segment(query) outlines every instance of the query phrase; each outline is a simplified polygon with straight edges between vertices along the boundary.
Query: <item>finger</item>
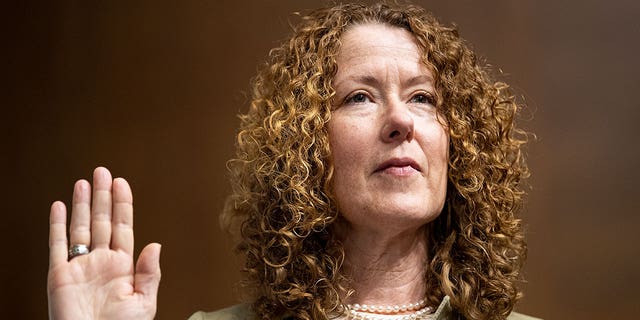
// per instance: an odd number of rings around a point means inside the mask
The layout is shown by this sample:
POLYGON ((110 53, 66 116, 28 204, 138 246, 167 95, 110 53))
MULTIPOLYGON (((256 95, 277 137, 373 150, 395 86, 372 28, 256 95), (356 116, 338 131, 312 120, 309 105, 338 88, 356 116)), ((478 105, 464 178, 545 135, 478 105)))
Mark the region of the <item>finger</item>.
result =
POLYGON ((155 304, 159 284, 161 277, 160 266, 159 262, 161 249, 161 245, 157 243, 151 243, 144 248, 141 253, 136 264, 136 272, 134 282, 135 292, 143 294, 152 301, 154 306, 155 304))
POLYGON ((57 201, 52 204, 50 212, 50 227, 49 240, 50 256, 49 263, 50 269, 62 263, 67 261, 68 248, 66 232, 66 208, 63 202, 57 201))
POLYGON ((130 187, 126 180, 122 178, 116 178, 113 182, 113 210, 112 227, 111 248, 114 250, 121 250, 130 255, 133 255, 134 243, 133 220, 133 207, 132 203, 133 199, 130 187))
POLYGON ((111 191, 112 185, 112 178, 110 172, 105 168, 99 167, 94 170, 93 177, 93 193, 91 213, 91 244, 92 248, 108 248, 111 240, 111 224, 112 202, 112 195, 111 191))
POLYGON ((90 184, 85 180, 79 180, 75 183, 72 202, 72 210, 70 226, 70 244, 83 244, 89 246, 91 243, 90 221, 91 217, 90 211, 91 193, 90 184))

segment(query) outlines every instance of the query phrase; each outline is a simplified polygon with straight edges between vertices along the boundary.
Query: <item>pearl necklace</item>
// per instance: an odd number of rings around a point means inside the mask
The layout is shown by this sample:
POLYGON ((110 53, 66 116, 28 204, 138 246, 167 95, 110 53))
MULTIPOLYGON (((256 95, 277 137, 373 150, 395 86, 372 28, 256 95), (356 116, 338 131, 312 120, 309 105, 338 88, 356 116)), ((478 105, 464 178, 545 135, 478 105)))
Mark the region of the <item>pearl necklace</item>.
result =
POLYGON ((417 310, 426 307, 426 298, 419 301, 420 302, 405 304, 400 306, 398 305, 388 305, 386 306, 382 305, 378 306, 374 305, 358 304, 347 304, 346 307, 350 310, 361 312, 380 313, 387 314, 403 312, 417 310))
POLYGON ((378 314, 366 313, 352 310, 348 310, 346 319, 363 320, 408 320, 429 319, 429 317, 435 310, 431 307, 425 307, 414 312, 410 314, 378 314))
POLYGON ((417 303, 413 303, 402 305, 389 305, 385 306, 381 305, 378 306, 374 305, 346 304, 347 313, 347 319, 374 320, 405 320, 426 319, 427 316, 434 312, 434 308, 426 306, 427 300, 423 299, 417 303), (399 312, 414 311, 413 313, 407 314, 397 314, 399 312))

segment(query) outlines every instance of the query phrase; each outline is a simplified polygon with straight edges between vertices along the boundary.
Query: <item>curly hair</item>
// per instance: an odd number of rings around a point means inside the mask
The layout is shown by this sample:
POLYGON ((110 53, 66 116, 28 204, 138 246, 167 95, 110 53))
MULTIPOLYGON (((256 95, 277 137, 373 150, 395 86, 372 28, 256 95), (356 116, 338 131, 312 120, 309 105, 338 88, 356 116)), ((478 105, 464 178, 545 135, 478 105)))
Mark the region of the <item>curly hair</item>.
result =
POLYGON ((320 9, 303 16, 289 40, 271 51, 267 60, 252 83, 252 99, 248 112, 241 115, 236 157, 228 162, 232 187, 221 218, 222 224, 239 232, 240 240, 237 249, 245 258, 243 286, 250 290, 253 310, 263 319, 272 319, 287 314, 297 319, 326 319, 340 311, 348 280, 343 273, 344 250, 332 231, 339 216, 331 184, 333 171, 327 128, 331 116, 333 89, 332 80, 337 71, 336 58, 339 52, 341 35, 352 26, 367 23, 380 23, 404 29, 413 34, 424 55, 424 63, 434 71, 437 98, 436 106, 446 122, 449 136, 448 190, 443 211, 428 227, 429 263, 425 265, 428 301, 436 306, 447 294, 456 313, 466 319, 505 319, 521 295, 517 285, 526 250, 521 223, 516 214, 521 208, 524 193, 518 185, 529 174, 521 150, 527 134, 514 126, 515 118, 521 108, 505 83, 492 81, 488 70, 459 36, 456 28, 442 25, 427 11, 417 6, 383 3, 374 5, 346 4, 320 9))

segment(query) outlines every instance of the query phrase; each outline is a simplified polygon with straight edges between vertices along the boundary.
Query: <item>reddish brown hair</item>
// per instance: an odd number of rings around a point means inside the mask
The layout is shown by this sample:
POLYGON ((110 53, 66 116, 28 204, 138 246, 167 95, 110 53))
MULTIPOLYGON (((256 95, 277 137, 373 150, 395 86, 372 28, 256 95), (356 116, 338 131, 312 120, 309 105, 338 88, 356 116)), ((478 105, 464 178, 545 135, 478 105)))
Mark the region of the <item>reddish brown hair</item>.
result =
POLYGON ((341 272, 343 249, 332 233, 332 226, 338 216, 331 188, 332 167, 326 126, 331 117, 332 81, 337 69, 335 58, 339 51, 341 35, 352 25, 367 23, 381 23, 405 29, 413 34, 424 53, 424 61, 434 72, 436 79, 437 105, 447 125, 450 137, 448 194, 443 212, 429 227, 430 246, 426 280, 429 303, 437 305, 446 294, 457 312, 467 319, 505 319, 521 294, 516 285, 526 251, 520 220, 515 217, 521 206, 523 194, 518 183, 529 174, 520 149, 527 136, 513 125, 519 107, 506 84, 493 81, 454 28, 443 26, 424 9, 410 5, 386 4, 365 5, 345 4, 317 10, 303 16, 289 40, 271 51, 269 58, 253 82, 253 99, 248 112, 242 115, 237 141, 237 155, 229 164, 233 190, 227 200, 222 219, 228 225, 239 221, 241 239, 238 249, 246 258, 244 285, 251 290, 254 309, 261 319, 272 319, 287 313, 298 319, 324 319, 339 309, 347 280, 341 272))

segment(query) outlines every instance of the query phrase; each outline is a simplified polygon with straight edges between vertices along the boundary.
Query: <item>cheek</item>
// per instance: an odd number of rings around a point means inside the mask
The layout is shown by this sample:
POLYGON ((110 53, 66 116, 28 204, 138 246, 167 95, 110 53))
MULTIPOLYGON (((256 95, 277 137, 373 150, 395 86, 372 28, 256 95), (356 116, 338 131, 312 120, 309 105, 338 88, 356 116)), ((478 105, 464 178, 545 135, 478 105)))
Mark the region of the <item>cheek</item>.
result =
POLYGON ((427 157, 436 160, 441 160, 443 157, 448 159, 449 143, 449 139, 448 128, 442 124, 435 118, 429 119, 425 119, 421 124, 421 128, 416 125, 419 138, 423 147, 427 154, 427 157))
POLYGON ((345 184, 353 183, 358 171, 358 164, 362 163, 361 155, 358 151, 356 146, 355 146, 348 140, 342 140, 340 141, 334 141, 331 146, 332 148, 332 154, 334 170, 334 187, 345 187, 345 184))
POLYGON ((449 145, 449 139, 448 130, 444 127, 440 125, 430 127, 432 128, 427 132, 427 146, 425 150, 426 156, 428 160, 428 164, 434 175, 432 178, 434 182, 440 187, 443 182, 446 186, 446 182, 448 179, 449 145))
POLYGON ((448 180, 448 173, 449 151, 449 139, 448 130, 445 128, 443 128, 439 141, 440 141, 439 145, 440 165, 442 170, 440 180, 441 178, 441 184, 442 192, 446 193, 447 186, 448 180))
POLYGON ((362 157, 363 143, 361 137, 358 133, 361 131, 358 127, 337 119, 335 121, 332 119, 333 122, 329 124, 328 133, 329 135, 330 147, 335 169, 353 166, 355 161, 362 157))
POLYGON ((448 165, 449 153, 449 137, 448 133, 445 128, 443 128, 440 134, 439 143, 439 148, 441 156, 444 162, 445 167, 446 166, 448 165))
POLYGON ((363 170, 367 157, 366 139, 361 135, 362 131, 347 124, 337 121, 330 124, 328 132, 334 172, 333 175, 333 186, 334 190, 338 196, 344 193, 349 193, 361 183, 363 170))
POLYGON ((444 125, 439 122, 435 122, 430 126, 431 130, 428 134, 431 138, 430 139, 430 143, 433 147, 433 151, 441 158, 448 159, 449 147, 449 139, 448 128, 444 125))

